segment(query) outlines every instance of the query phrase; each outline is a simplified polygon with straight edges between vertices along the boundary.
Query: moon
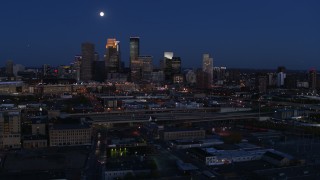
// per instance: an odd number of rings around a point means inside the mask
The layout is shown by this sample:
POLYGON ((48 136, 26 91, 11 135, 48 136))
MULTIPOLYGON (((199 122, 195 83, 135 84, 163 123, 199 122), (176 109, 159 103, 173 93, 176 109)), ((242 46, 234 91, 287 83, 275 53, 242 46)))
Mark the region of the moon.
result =
POLYGON ((102 17, 105 15, 104 12, 100 11, 102 12, 99 13, 101 18, 102 17))

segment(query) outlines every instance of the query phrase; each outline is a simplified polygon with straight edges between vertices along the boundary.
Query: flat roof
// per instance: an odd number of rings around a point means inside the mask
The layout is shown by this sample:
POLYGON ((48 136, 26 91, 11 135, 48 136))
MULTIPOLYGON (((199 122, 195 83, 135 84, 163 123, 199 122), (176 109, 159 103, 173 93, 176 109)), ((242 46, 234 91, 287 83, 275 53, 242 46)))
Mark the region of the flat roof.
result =
POLYGON ((50 130, 61 130, 76 129, 90 129, 90 125, 86 123, 82 124, 55 124, 50 127, 50 130))
POLYGON ((23 81, 0 81, 0 85, 22 85, 23 83, 23 81))
POLYGON ((164 129, 163 132, 174 132, 179 131, 177 132, 190 131, 204 131, 206 130, 195 128, 189 128, 191 129, 187 128, 182 129, 178 128, 180 129, 174 128, 167 128, 169 129, 164 129))
POLYGON ((199 168, 190 163, 185 163, 180 160, 179 160, 175 163, 177 163, 178 168, 184 171, 196 170, 199 168))
POLYGON ((20 114, 20 112, 16 111, 4 111, 0 112, 0 113, 3 117, 3 114, 6 114, 10 116, 19 116, 20 114))

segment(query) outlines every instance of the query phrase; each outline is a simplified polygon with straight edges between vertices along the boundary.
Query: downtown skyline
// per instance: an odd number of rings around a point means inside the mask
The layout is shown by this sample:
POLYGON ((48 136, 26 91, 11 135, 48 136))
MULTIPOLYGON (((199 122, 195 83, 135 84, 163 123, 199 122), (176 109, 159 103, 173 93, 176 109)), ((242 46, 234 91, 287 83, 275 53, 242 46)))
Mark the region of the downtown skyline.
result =
POLYGON ((156 67, 166 51, 172 51, 182 58, 182 67, 201 67, 202 59, 202 54, 207 53, 211 54, 214 60, 214 66, 226 66, 232 68, 240 68, 273 69, 281 65, 285 66, 289 69, 299 69, 320 68, 320 35, 316 32, 320 31, 319 19, 320 15, 316 8, 320 6, 317 1, 300 2, 296 1, 269 1, 264 3, 251 1, 241 2, 232 1, 226 2, 218 2, 204 1, 200 4, 195 4, 188 1, 183 3, 166 1, 158 2, 148 2, 143 0, 138 2, 123 1, 117 2, 95 1, 96 2, 74 1, 66 3, 51 1, 45 3, 39 2, 5 2, 0 9, 0 14, 3 19, 1 27, 5 27, 0 35, 0 58, 2 63, 11 58, 15 63, 30 66, 35 66, 43 64, 57 65, 70 63, 76 54, 81 54, 81 42, 91 42, 95 44, 97 52, 102 56, 105 51, 105 45, 108 38, 117 38, 121 43, 121 59, 128 68, 129 62, 129 36, 139 36, 142 40, 140 44, 142 54, 153 55, 156 67), (99 16, 100 11, 106 12, 104 17, 99 16), (122 6, 123 2, 128 6, 122 6))

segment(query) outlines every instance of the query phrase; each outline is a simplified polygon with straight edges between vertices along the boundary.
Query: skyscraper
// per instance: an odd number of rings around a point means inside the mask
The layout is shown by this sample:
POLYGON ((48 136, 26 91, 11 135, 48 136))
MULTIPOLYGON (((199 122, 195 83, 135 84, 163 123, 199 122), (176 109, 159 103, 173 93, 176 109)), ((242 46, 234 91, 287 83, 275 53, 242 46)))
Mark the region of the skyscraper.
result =
POLYGON ((18 72, 26 71, 25 70, 25 66, 24 66, 21 64, 14 64, 13 67, 13 74, 14 76, 18 76, 18 72))
POLYGON ((176 75, 181 74, 181 58, 179 57, 172 57, 171 68, 172 66, 172 75, 176 75))
POLYGON ((151 81, 152 77, 153 66, 152 61, 153 57, 151 56, 139 56, 139 61, 141 62, 141 66, 142 78, 144 80, 151 81))
POLYGON ((98 53, 96 51, 94 55, 94 60, 92 64, 92 70, 93 68, 92 75, 92 80, 100 82, 104 82, 105 80, 105 78, 106 74, 105 76, 106 69, 105 62, 104 60, 100 60, 100 57, 98 53))
POLYGON ((209 84, 212 84, 213 80, 213 59, 212 57, 211 59, 209 54, 203 54, 203 57, 202 70, 208 74, 208 80, 209 84))
POLYGON ((259 92, 260 93, 266 93, 267 89, 267 81, 268 83, 267 79, 268 80, 266 75, 264 74, 257 74, 256 79, 256 83, 257 89, 259 92))
POLYGON ((13 72, 13 61, 12 60, 8 60, 6 63, 6 74, 8 77, 12 77, 14 75, 13 72))
POLYGON ((139 44, 140 40, 140 38, 138 37, 130 37, 130 60, 134 60, 135 59, 139 56, 140 50, 139 44))
POLYGON ((186 82, 189 84, 195 84, 196 82, 196 78, 197 78, 196 74, 193 70, 189 70, 186 74, 186 82))
POLYGON ((83 43, 82 46, 82 59, 80 71, 80 80, 83 81, 88 81, 92 80, 92 73, 93 69, 92 68, 93 62, 95 58, 95 51, 94 44, 90 43, 83 43))
POLYGON ((164 57, 163 61, 160 62, 162 68, 165 74, 165 80, 170 81, 174 80, 173 79, 173 76, 176 75, 181 74, 181 58, 179 57, 174 57, 174 56, 173 52, 164 52, 164 57))
POLYGON ((226 78, 226 67, 213 67, 213 80, 215 80, 215 82, 213 83, 218 84, 223 84, 223 82, 226 78))
POLYGON ((173 52, 164 52, 164 58, 167 59, 172 59, 174 55, 173 52))
POLYGON ((317 73, 316 69, 311 69, 309 72, 309 88, 313 90, 315 90, 317 87, 317 73))
POLYGON ((168 67, 172 64, 171 63, 167 63, 172 60, 173 54, 173 52, 164 52, 164 56, 163 60, 160 61, 160 67, 162 71, 163 71, 165 76, 165 80, 168 80, 170 77, 170 71, 171 67, 168 67))
POLYGON ((166 65, 166 61, 168 60, 172 60, 173 56, 173 52, 164 52, 164 57, 161 61, 160 59, 160 69, 163 71, 165 71, 166 65))
POLYGON ((94 54, 94 61, 99 61, 100 59, 100 57, 98 53, 96 51, 94 54))
POLYGON ((208 75, 208 73, 204 72, 204 71, 200 69, 196 71, 196 80, 197 88, 202 89, 208 89, 210 86, 208 75))
POLYGON ((131 73, 130 74, 132 83, 133 82, 140 80, 140 74, 141 74, 139 70, 141 69, 141 64, 138 58, 139 57, 140 49, 139 45, 140 39, 139 37, 130 37, 130 69, 131 73))
POLYGON ((286 74, 285 71, 285 67, 281 66, 279 68, 278 66, 277 73, 277 87, 283 87, 285 83, 286 74))
POLYGON ((78 81, 80 81, 81 75, 81 68, 82 56, 80 55, 76 55, 74 59, 74 64, 73 62, 74 66, 74 72, 75 70, 74 78, 78 81))
POLYGON ((106 72, 109 73, 119 73, 121 69, 120 50, 120 41, 118 41, 115 39, 109 39, 107 40, 106 49, 105 60, 106 72))
POLYGON ((43 67, 43 76, 46 77, 51 74, 50 73, 51 68, 49 64, 44 64, 43 67))

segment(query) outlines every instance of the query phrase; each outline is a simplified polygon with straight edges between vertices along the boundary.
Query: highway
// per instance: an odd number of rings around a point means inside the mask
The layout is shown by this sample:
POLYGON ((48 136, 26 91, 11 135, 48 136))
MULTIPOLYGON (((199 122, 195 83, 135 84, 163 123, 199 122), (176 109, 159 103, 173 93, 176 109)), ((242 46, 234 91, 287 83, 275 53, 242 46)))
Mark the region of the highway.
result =
POLYGON ((188 112, 192 113, 199 112, 219 112, 221 108, 219 107, 212 107, 208 108, 201 108, 193 109, 175 108, 156 109, 147 109, 129 110, 115 110, 104 112, 98 112, 82 113, 78 113, 70 114, 70 116, 77 117, 89 116, 91 117, 95 116, 108 115, 116 115, 135 114, 147 114, 166 113, 183 113, 188 112))
POLYGON ((258 119, 259 116, 272 116, 274 113, 264 113, 248 112, 226 113, 204 113, 206 112, 191 113, 187 112, 183 113, 169 113, 165 113, 147 114, 139 114, 141 115, 133 114, 128 114, 124 115, 116 114, 108 114, 97 116, 98 115, 90 116, 86 115, 86 117, 90 117, 93 121, 93 123, 98 125, 107 124, 130 123, 136 123, 151 122, 149 121, 156 122, 197 122, 220 121, 241 120, 254 118, 258 119))

